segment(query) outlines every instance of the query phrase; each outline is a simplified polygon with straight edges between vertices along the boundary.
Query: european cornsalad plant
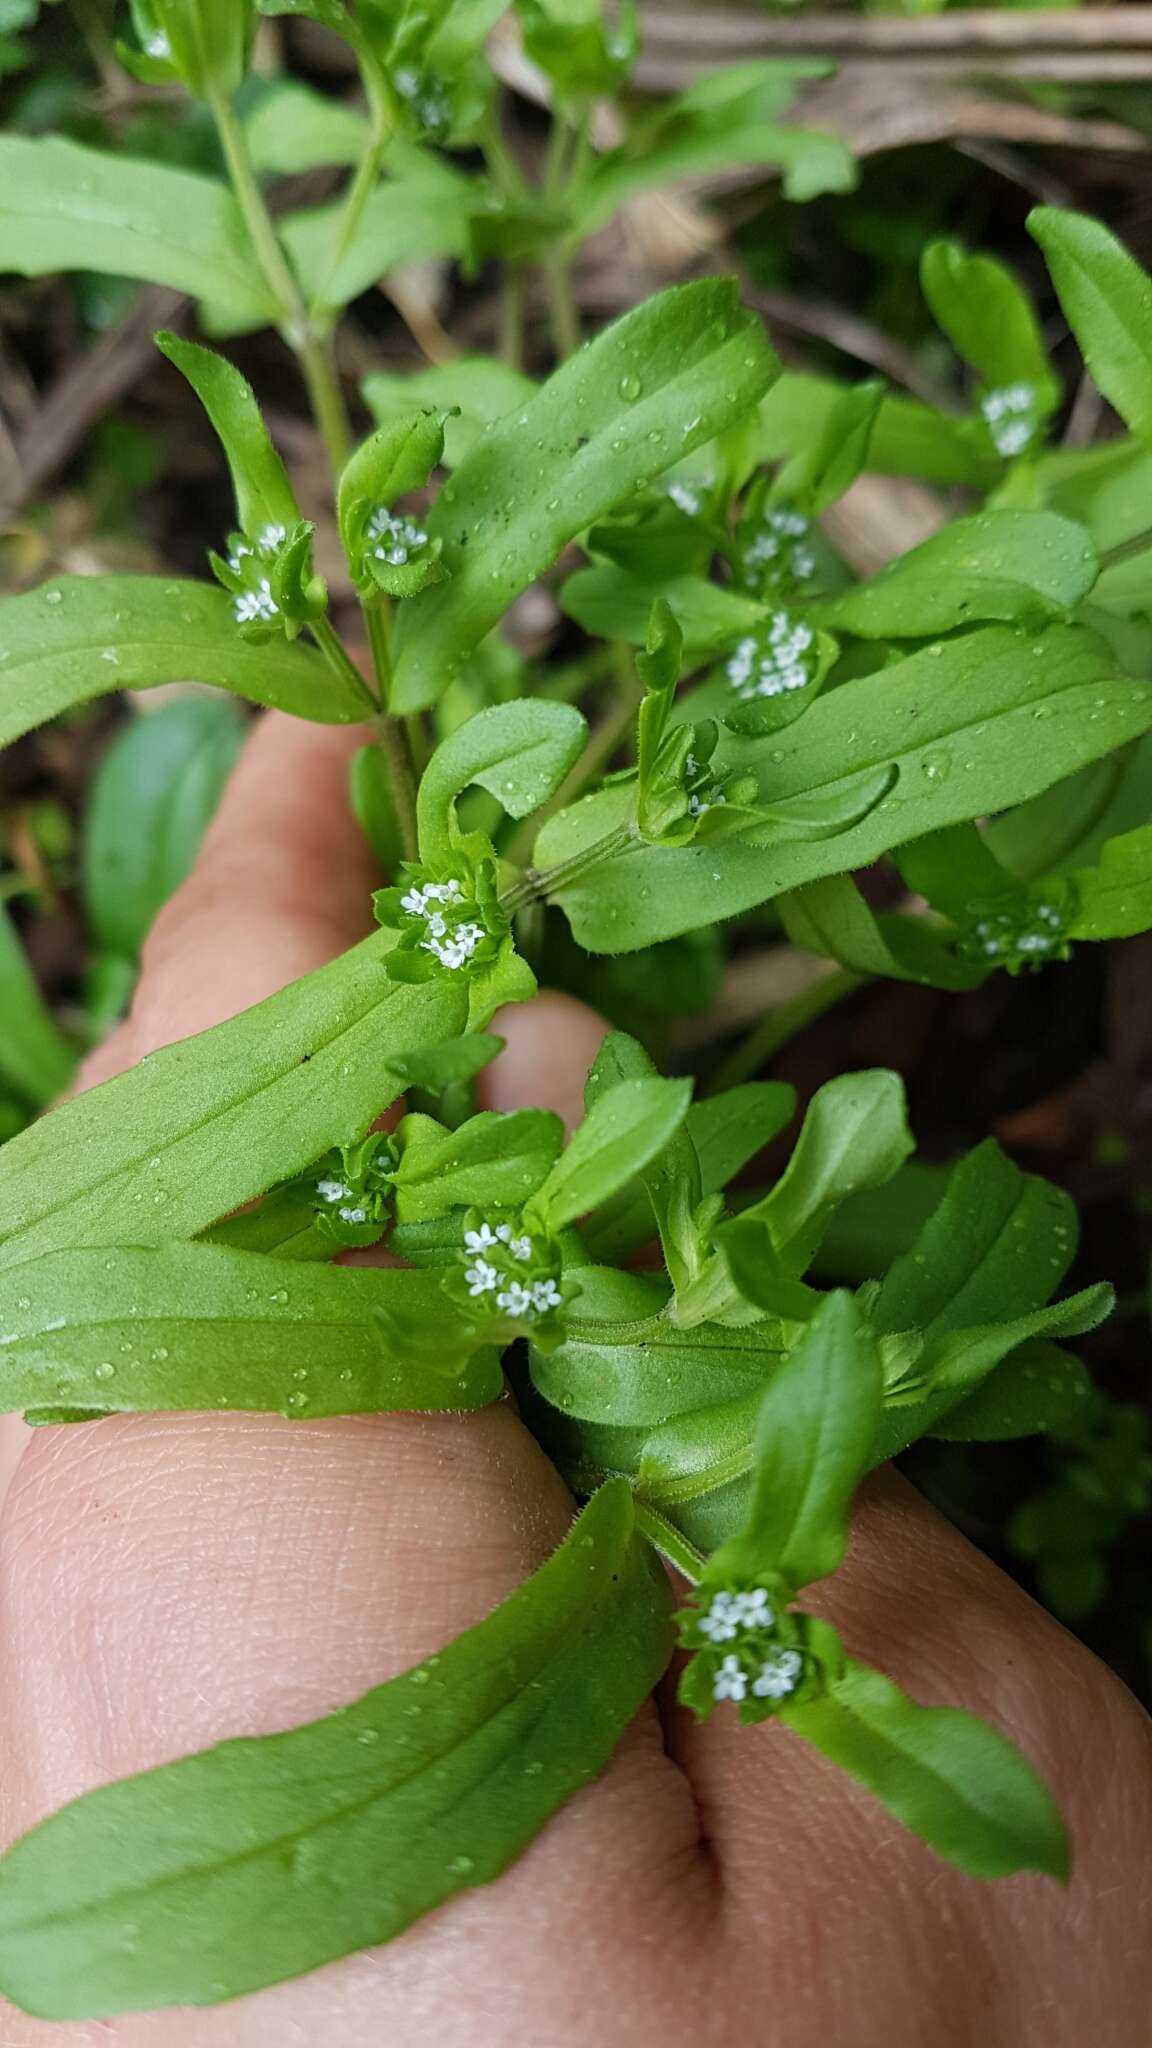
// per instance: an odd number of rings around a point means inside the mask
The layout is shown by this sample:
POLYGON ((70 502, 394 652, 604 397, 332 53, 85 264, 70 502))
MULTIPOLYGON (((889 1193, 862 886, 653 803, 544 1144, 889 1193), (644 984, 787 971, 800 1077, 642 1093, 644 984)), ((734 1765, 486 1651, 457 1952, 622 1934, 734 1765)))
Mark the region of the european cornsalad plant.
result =
MULTIPOLYGON (((236 515, 202 581, 65 577, 0 605, 0 729, 5 740, 105 692, 192 679, 313 721, 371 723, 352 796, 388 871, 375 936, 295 986, 58 1109, 10 1141, 0 1163, 0 1397, 39 1424, 150 1410, 267 1410, 297 1420, 348 1413, 477 1409, 512 1379, 530 1426, 585 1504, 560 1550, 488 1620, 332 1717, 267 1739, 236 1741, 92 1793, 30 1832, 0 1861, 0 1988, 27 2011, 57 2019, 228 1999, 388 1938, 460 1890, 494 1879, 609 1753, 680 1642, 680 1697, 694 1713, 776 1721, 841 1765, 942 1856, 977 1876, 1067 1871, 1069 1849, 1048 1792, 1000 1733, 959 1711, 918 1706, 808 1609, 808 1589, 840 1566, 854 1490, 870 1468, 927 1434, 957 1442, 1069 1429, 1091 1398, 1084 1369, 1062 1345, 1108 1312, 1106 1285, 1055 1300, 1077 1241, 1068 1199, 986 1142, 956 1164, 911 1245, 855 1291, 818 1285, 812 1266, 841 1204, 891 1183, 913 1149, 896 1073, 848 1073, 818 1090, 775 1180, 731 1185, 794 1115, 788 1087, 755 1081, 699 1097, 621 1032, 604 1043, 572 1138, 547 1110, 473 1114, 472 1081, 500 1045, 487 1028, 499 1004, 532 1000, 544 938, 562 918, 587 955, 640 954, 657 995, 683 937, 752 912, 845 969, 959 989, 1152 924, 1152 533, 1152 285, 1100 224, 1043 207, 1031 223, 1090 372, 1130 431, 1086 454, 1048 447, 1061 392, 1028 299, 1001 264, 942 242, 924 252, 924 293, 973 380, 963 417, 863 386, 782 373, 761 325, 722 276, 667 289, 582 343, 568 278, 577 243, 644 187, 733 160, 778 163, 798 200, 851 179, 836 139, 778 124, 800 67, 735 66, 592 148, 590 113, 625 87, 637 40, 629 10, 605 23, 596 0, 518 0, 521 31, 553 102, 546 180, 532 188, 502 142, 483 44, 502 0, 265 0, 265 12, 310 15, 353 46, 366 115, 295 86, 240 100, 258 17, 242 0, 135 0, 121 56, 146 81, 178 81, 212 109, 231 183, 54 140, 1 139, 0 268, 31 273, 80 266, 163 281, 196 295, 216 337, 274 324, 299 359, 331 459, 339 532, 372 661, 367 681, 334 628, 307 521, 248 384, 223 354, 164 333, 157 343, 202 401, 232 475, 236 515), (509 355, 367 381, 378 431, 352 446, 330 344, 339 308, 392 263, 431 250, 504 266, 509 355), (864 467, 966 487, 971 509, 869 580, 855 581, 819 523, 864 467), (589 640, 584 658, 553 676, 526 669, 499 630, 510 605, 563 558, 560 604, 589 640), (338 204, 272 218, 261 171, 355 164, 338 204), (540 268, 550 295, 559 366, 536 384, 514 362, 525 289, 540 268), (905 909, 876 915, 855 875, 885 857, 905 881, 905 909), (387 1243, 390 1269, 338 1266, 336 1252, 387 1243), (591 740, 577 700, 609 703, 591 740)), ((94 907, 106 980, 123 991, 139 931, 117 929, 115 897, 94 907)), ((213 789, 235 749, 235 731, 218 736, 213 789)))

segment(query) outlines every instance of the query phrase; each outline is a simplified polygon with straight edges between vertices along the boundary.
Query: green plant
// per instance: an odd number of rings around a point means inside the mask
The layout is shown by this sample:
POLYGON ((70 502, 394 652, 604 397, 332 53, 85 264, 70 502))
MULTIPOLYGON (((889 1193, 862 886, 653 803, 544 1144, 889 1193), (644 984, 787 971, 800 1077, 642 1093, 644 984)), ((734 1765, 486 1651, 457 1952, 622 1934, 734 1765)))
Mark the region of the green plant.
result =
MULTIPOLYGON (((815 1285, 814 1264, 843 1204, 892 1181, 911 1152, 900 1079, 885 1069, 840 1077, 813 1097, 784 1171, 752 1191, 730 1185, 792 1118, 790 1090, 758 1081, 700 1096, 616 1032, 589 1074, 585 1118, 568 1143, 549 1112, 473 1113, 471 1082, 500 1045, 487 1028, 500 1005, 526 999, 560 913, 587 954, 638 954, 657 1002, 681 970, 685 936, 755 911, 847 970, 962 988, 1152 922, 1147 489, 1152 408, 1152 285, 1096 224, 1042 209, 1035 226, 1089 365, 1133 432, 1088 456, 1045 451, 1059 390, 1030 307, 1001 266, 941 244, 926 253, 925 293, 979 383, 965 418, 857 387, 786 376, 732 283, 713 277, 662 292, 580 347, 568 273, 574 244, 644 184, 735 156, 782 163, 794 198, 851 175, 835 142, 774 126, 797 67, 728 71, 593 154, 590 108, 626 81, 633 39, 592 1, 521 0, 525 44, 552 84, 555 125, 544 185, 531 189, 502 146, 480 46, 499 6, 284 0, 353 44, 368 117, 288 88, 237 113, 256 10, 207 0, 137 0, 127 62, 148 80, 181 79, 214 113, 232 186, 59 143, 4 139, 0 266, 33 272, 79 263, 174 282, 198 295, 217 335, 274 322, 298 357, 332 462, 338 528, 372 663, 366 679, 334 626, 306 520, 248 383, 223 355, 167 334, 159 346, 196 390, 225 450, 236 522, 207 582, 63 577, 0 605, 3 738, 114 689, 193 679, 312 720, 371 724, 352 795, 396 881, 377 895, 378 935, 301 983, 65 1106, 8 1143, 0 1172, 0 1399, 42 1424, 152 1409, 264 1409, 290 1418, 482 1406, 512 1373, 532 1428, 586 1505, 562 1549, 500 1609, 441 1653, 326 1722, 217 1749, 90 1795, 33 1831, 0 1862, 0 1986, 30 2012, 63 2018, 231 1997, 390 1936, 456 1891, 496 1876, 610 1750, 667 1663, 677 1633, 662 1556, 688 1580, 681 1697, 700 1715, 731 1701, 746 1722, 775 1716, 849 1770, 942 1854, 978 1876, 1067 1868, 1065 1833, 1042 1783, 999 1734, 960 1712, 917 1707, 796 1601, 841 1562, 853 1492, 869 1468, 926 1435, 961 1441, 1073 1430, 1091 1398, 1084 1370, 1060 1345, 1108 1312, 1104 1285, 1052 1302, 1076 1246, 1070 1203, 987 1142, 953 1167, 909 1247, 854 1292, 815 1285), (508 356, 368 382, 377 431, 353 448, 330 343, 337 309, 410 248, 415 226, 470 263, 503 263, 508 356), (866 465, 964 484, 984 502, 868 582, 855 583, 818 524, 866 465), (589 559, 562 583, 561 603, 591 640, 575 688, 610 692, 599 728, 494 637, 510 604, 577 542, 589 559), (338 206, 273 220, 256 169, 346 161, 357 168, 338 206), (544 268, 560 365, 538 386, 518 362, 526 273, 544 268), (853 874, 886 856, 928 908, 875 915, 853 874), (404 1263, 388 1271, 335 1268, 332 1252, 386 1241, 404 1263), (435 148, 478 145, 487 168, 464 173, 435 148), (655 1233, 660 1273, 627 1265, 655 1233), (404 1093, 408 1109, 388 1135, 377 1120, 404 1093)), ((125 934, 96 894, 92 912, 109 958, 128 958, 162 885, 139 872, 125 934)))

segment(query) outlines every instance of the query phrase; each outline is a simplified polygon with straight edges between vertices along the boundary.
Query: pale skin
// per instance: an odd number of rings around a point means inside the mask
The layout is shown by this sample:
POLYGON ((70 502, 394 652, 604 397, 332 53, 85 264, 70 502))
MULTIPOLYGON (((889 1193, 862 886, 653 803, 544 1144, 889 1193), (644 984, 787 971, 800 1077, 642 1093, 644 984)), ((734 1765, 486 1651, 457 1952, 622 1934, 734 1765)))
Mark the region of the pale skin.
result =
MULTIPOLYGON (((57 2026, 31 2020, 0 2002, 0 2048, 429 2048, 648 2048, 648 2043, 774 2048, 1143 2048, 1152 2010, 1152 1750, 1147 1719, 1120 1683, 893 1476, 867 1487, 844 1572, 814 1597, 856 1653, 879 1664, 923 1702, 965 1705, 1013 1736, 1054 1788, 1071 1826, 1076 1863, 1068 1889, 1031 1875, 984 1886, 947 1868, 822 1759, 777 1726, 740 1731, 729 1708, 698 1729, 664 1697, 647 1705, 601 1779, 573 1800, 498 1884, 466 1894, 391 1945, 226 2007, 57 2026)), ((231 1736, 271 1731, 325 1714, 436 1649, 507 1595, 561 1540, 574 1510, 565 1488, 508 1405, 465 1418, 397 1416, 298 1425, 263 1417, 140 1417, 11 1437, 12 1476, 0 1538, 4 1704, 2 1823, 5 1840, 88 1788, 231 1736)), ((131 1020, 88 1066, 89 1086, 168 1041, 205 1028, 318 966, 369 929, 370 866, 342 794, 355 736, 269 717, 251 742, 193 876, 156 924, 131 1020)), ((603 1025, 580 1003, 554 994, 497 1021, 509 1048, 484 1081, 487 1107, 549 1104, 572 1119, 603 1025)))

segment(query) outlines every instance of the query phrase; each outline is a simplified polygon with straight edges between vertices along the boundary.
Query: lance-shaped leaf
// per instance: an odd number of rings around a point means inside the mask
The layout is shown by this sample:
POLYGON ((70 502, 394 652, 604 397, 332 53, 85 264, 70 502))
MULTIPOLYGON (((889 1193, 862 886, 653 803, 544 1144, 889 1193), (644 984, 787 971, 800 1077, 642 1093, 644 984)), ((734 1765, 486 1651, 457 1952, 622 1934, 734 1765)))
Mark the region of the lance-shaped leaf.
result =
POLYGON ((975 986, 987 975, 988 967, 960 957, 946 935, 925 918, 891 914, 875 914, 850 876, 827 876, 777 898, 780 918, 793 945, 824 956, 861 975, 882 975, 944 988, 961 989, 975 986))
POLYGON ((1073 877, 1076 894, 1075 914, 1069 928, 1070 937, 1095 940, 1136 935, 1152 927, 1152 826, 1141 826, 1130 832, 1120 834, 1106 842, 1095 867, 1077 870, 1073 877))
POLYGON ((556 788, 579 754, 587 730, 584 719, 574 706, 548 700, 519 699, 511 703, 492 706, 478 713, 438 745, 422 777, 416 801, 421 859, 434 860, 451 851, 453 810, 456 798, 473 783, 487 790, 510 816, 521 819, 537 809, 556 788))
POLYGON ((560 1152, 565 1131, 561 1119, 549 1111, 529 1109, 506 1113, 480 1112, 455 1131, 446 1131, 431 1118, 415 1115, 403 1119, 396 1136, 401 1156, 394 1180, 397 1218, 403 1223, 417 1222, 440 1216, 453 1207, 485 1206, 519 1208, 540 1185, 560 1152))
MULTIPOLYGON (((822 801, 852 781, 895 765, 899 773, 892 789, 838 836, 772 844, 773 828, 686 848, 640 847, 602 859, 587 874, 555 891, 580 943, 594 952, 625 952, 734 915, 810 879, 867 864, 895 845, 946 824, 978 818, 1023 800, 1152 726, 1152 688, 1117 672, 1115 657, 1093 633, 1057 625, 1027 636, 1005 627, 990 627, 920 651, 872 676, 857 678, 821 695, 792 727, 757 740, 722 738, 715 768, 757 773, 764 803, 822 801)), ((536 841, 535 864, 545 871, 608 837, 627 819, 630 791, 616 787, 583 800, 549 820, 536 841)))
POLYGON ((67 1103, 5 1147, 0 1175, 0 1265, 12 1265, 46 1250, 94 1244, 157 1244, 198 1233, 224 1214, 314 1163, 330 1145, 356 1140, 404 1086, 388 1059, 457 1035, 464 1027, 468 991, 445 976, 419 986, 391 981, 384 964, 393 936, 381 932, 332 963, 219 1026, 154 1053, 132 1070, 67 1103))
POLYGON ((0 899, 0 1080, 38 1109, 67 1087, 76 1063, 76 1053, 48 1009, 6 907, 0 899))
POLYGON ((823 1695, 782 1709, 783 1722, 867 1787, 891 1813, 949 1861, 976 1877, 993 1878, 1032 1868, 1063 1880, 1068 1875, 1069 1849, 1063 1823, 1047 1789, 1020 1753, 1001 1734, 974 1717, 953 1708, 925 1708, 912 1701, 887 1677, 849 1657, 844 1674, 823 1695))
POLYGON ((453 416, 445 419, 444 465, 456 469, 485 431, 533 396, 537 388, 533 379, 496 358, 466 356, 406 374, 373 373, 364 379, 362 389, 365 401, 380 427, 392 425, 420 406, 442 409, 453 416))
POLYGON ((440 539, 450 580, 406 604, 398 632, 393 704, 404 712, 432 702, 522 589, 553 563, 565 544, 619 502, 749 410, 775 376, 777 366, 758 319, 740 307, 732 281, 711 279, 673 288, 625 316, 561 367, 536 395, 476 445, 439 497, 429 517, 429 532, 440 539))
POLYGON ((1084 1422, 1093 1399, 1093 1383, 1081 1360, 1047 1338, 1035 1338, 1018 1346, 969 1394, 932 1425, 931 1435, 953 1442, 999 1442, 1046 1432, 1069 1436, 1084 1422))
POLYGON ((1094 546, 1084 528, 1051 512, 1006 510, 979 513, 955 521, 825 607, 821 614, 832 627, 870 639, 922 638, 982 621, 1018 621, 1032 625, 1070 614, 1094 585, 1098 568, 1094 546))
POLYGON ((352 518, 357 507, 364 502, 390 507, 399 496, 422 488, 439 461, 443 450, 443 415, 427 410, 410 412, 403 418, 381 427, 355 450, 340 475, 338 494, 338 520, 346 549, 352 538, 352 518))
POLYGON ((849 1513, 854 1492, 869 1463, 881 1407, 882 1379, 875 1341, 850 1294, 839 1292, 827 1296, 800 1341, 773 1374, 759 1408, 753 1432, 753 1481, 744 1527, 713 1559, 709 1570, 722 1585, 734 1578, 757 1583, 776 1576, 796 1590, 837 1570, 847 1545, 849 1513))
POLYGON ((853 484, 866 465, 872 438, 885 392, 881 381, 870 380, 845 390, 831 406, 820 430, 779 470, 772 497, 816 515, 837 501, 853 484))
POLYGON ((1096 384, 1142 441, 1152 442, 1152 281, 1126 249, 1102 224, 1083 215, 1042 206, 1028 215, 1028 229, 1043 250, 1060 302, 1096 384))
POLYGON ((194 173, 124 155, 113 155, 55 138, 31 138, 11 134, 0 137, 0 270, 36 276, 65 271, 93 271, 142 279, 210 300, 239 325, 261 327, 277 319, 277 308, 262 275, 235 199, 223 183, 194 173))
POLYGON ((597 1097, 560 1158, 532 1199, 532 1209, 554 1234, 616 1192, 664 1148, 686 1117, 692 1090, 692 1081, 654 1077, 625 1080, 597 1097))
POLYGON ((1054 376, 1033 306, 1010 270, 991 257, 972 254, 955 242, 940 239, 927 245, 921 261, 921 283, 934 316, 964 361, 973 366, 989 389, 1017 384, 1033 386, 1041 409, 1049 412, 1059 402, 1060 388, 1054 376))
POLYGON ((454 1894, 497 1878, 572 1793, 597 1775, 667 1662, 671 1643, 668 1587, 651 1551, 634 1537, 630 1490, 617 1481, 595 1496, 555 1555, 496 1611, 429 1660, 369 1693, 340 1713, 284 1734, 236 1741, 90 1794, 25 1836, 0 1864, 0 1987, 22 2009, 58 2019, 217 2001, 240 1995, 393 1937, 454 1894))
POLYGON ((168 1244, 157 1247, 67 1249, 27 1262, 10 1275, 0 1340, 0 1408, 84 1408, 89 1414, 219 1409, 270 1412, 301 1420, 336 1414, 475 1407, 497 1398, 502 1384, 498 1356, 447 1310, 436 1274, 297 1264, 210 1244, 168 1244), (418 1357, 390 1340, 390 1318, 424 1317, 438 1329, 438 1350, 418 1357))
POLYGON ((787 1169, 769 1193, 743 1213, 766 1223, 776 1247, 793 1275, 806 1271, 832 1214, 840 1202, 861 1189, 881 1186, 893 1177, 915 1147, 907 1123, 904 1085, 896 1072, 879 1069, 840 1076, 822 1086, 811 1101, 787 1169))
POLYGON ((62 577, 39 589, 0 601, 0 746, 74 706, 123 688, 142 689, 173 681, 193 681, 212 685, 314 722, 342 724, 369 717, 374 707, 369 692, 330 670, 317 654, 281 640, 258 645, 239 636, 226 593, 203 583, 134 576, 62 577))
POLYGON ((252 387, 232 363, 218 353, 164 331, 156 336, 157 346, 191 383, 220 441, 229 465, 239 523, 246 535, 256 537, 269 527, 291 531, 301 516, 282 461, 273 446, 252 387))
POLYGON ((630 567, 609 563, 578 570, 562 584, 559 595, 562 610, 591 635, 644 646, 654 603, 667 604, 691 654, 700 657, 729 648, 742 634, 754 631, 769 618, 769 609, 758 600, 694 574, 643 576, 630 567))

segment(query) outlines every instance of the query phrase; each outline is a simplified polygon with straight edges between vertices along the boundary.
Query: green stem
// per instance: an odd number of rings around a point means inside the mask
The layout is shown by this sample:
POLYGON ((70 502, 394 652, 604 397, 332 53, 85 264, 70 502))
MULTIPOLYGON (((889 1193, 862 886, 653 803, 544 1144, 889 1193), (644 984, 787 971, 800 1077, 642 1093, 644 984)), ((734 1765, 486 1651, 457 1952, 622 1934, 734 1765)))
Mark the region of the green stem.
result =
POLYGON ((658 1511, 634 1499, 633 1510, 636 1530, 684 1577, 693 1585, 698 1584, 706 1565, 706 1558, 658 1511))
POLYGON ((500 898, 501 905, 508 912, 515 912, 531 901, 546 898, 583 877, 605 861, 626 850, 636 842, 635 824, 629 820, 601 839, 552 869, 541 872, 531 869, 500 898))
POLYGON ((511 260, 504 262, 501 279, 499 305, 499 350, 502 360, 512 369, 520 370, 523 366, 525 331, 525 281, 524 266, 520 261, 511 260))
POLYGON ((366 717, 374 716, 380 709, 377 699, 366 681, 351 659, 327 616, 310 621, 309 630, 332 670, 353 686, 364 702, 366 717))
POLYGON ((706 1093, 713 1094, 754 1077, 777 1051, 811 1023, 874 978, 842 969, 827 973, 798 995, 769 1012, 714 1071, 707 1084, 706 1093))
POLYGON ((1124 562, 1152 548, 1152 530, 1145 529, 1128 539, 1100 552, 1098 559, 1099 567, 1101 571, 1124 562))
POLYGON ((375 723, 378 743, 385 763, 405 857, 414 860, 419 852, 416 801, 417 779, 409 727, 405 721, 394 717, 389 708, 393 667, 390 634, 390 608, 387 598, 382 596, 364 603, 363 607, 382 709, 375 723))
POLYGON ((243 127, 227 94, 214 94, 210 103, 233 188, 262 272, 277 305, 283 334, 301 364, 312 408, 334 472, 340 473, 351 441, 346 411, 327 341, 314 328, 311 317, 281 245, 250 156, 243 127))
MULTIPOLYGON (((392 136, 392 118, 385 85, 365 68, 363 74, 371 111, 372 129, 369 141, 345 196, 326 273, 329 278, 335 276, 355 237, 367 202, 379 182, 388 145, 392 136)), ((318 327, 331 324, 334 309, 324 304, 322 294, 317 294, 310 308, 310 317, 318 327)))
POLYGON ((536 836, 548 818, 575 800, 590 782, 598 778, 631 728, 644 693, 630 662, 620 668, 621 692, 619 700, 592 731, 584 749, 570 771, 545 803, 517 832, 504 852, 509 861, 520 866, 528 861, 536 836))
POLYGON ((565 360, 580 347, 582 338, 578 312, 572 284, 571 255, 566 246, 545 265, 550 323, 554 352, 558 360, 565 360))

